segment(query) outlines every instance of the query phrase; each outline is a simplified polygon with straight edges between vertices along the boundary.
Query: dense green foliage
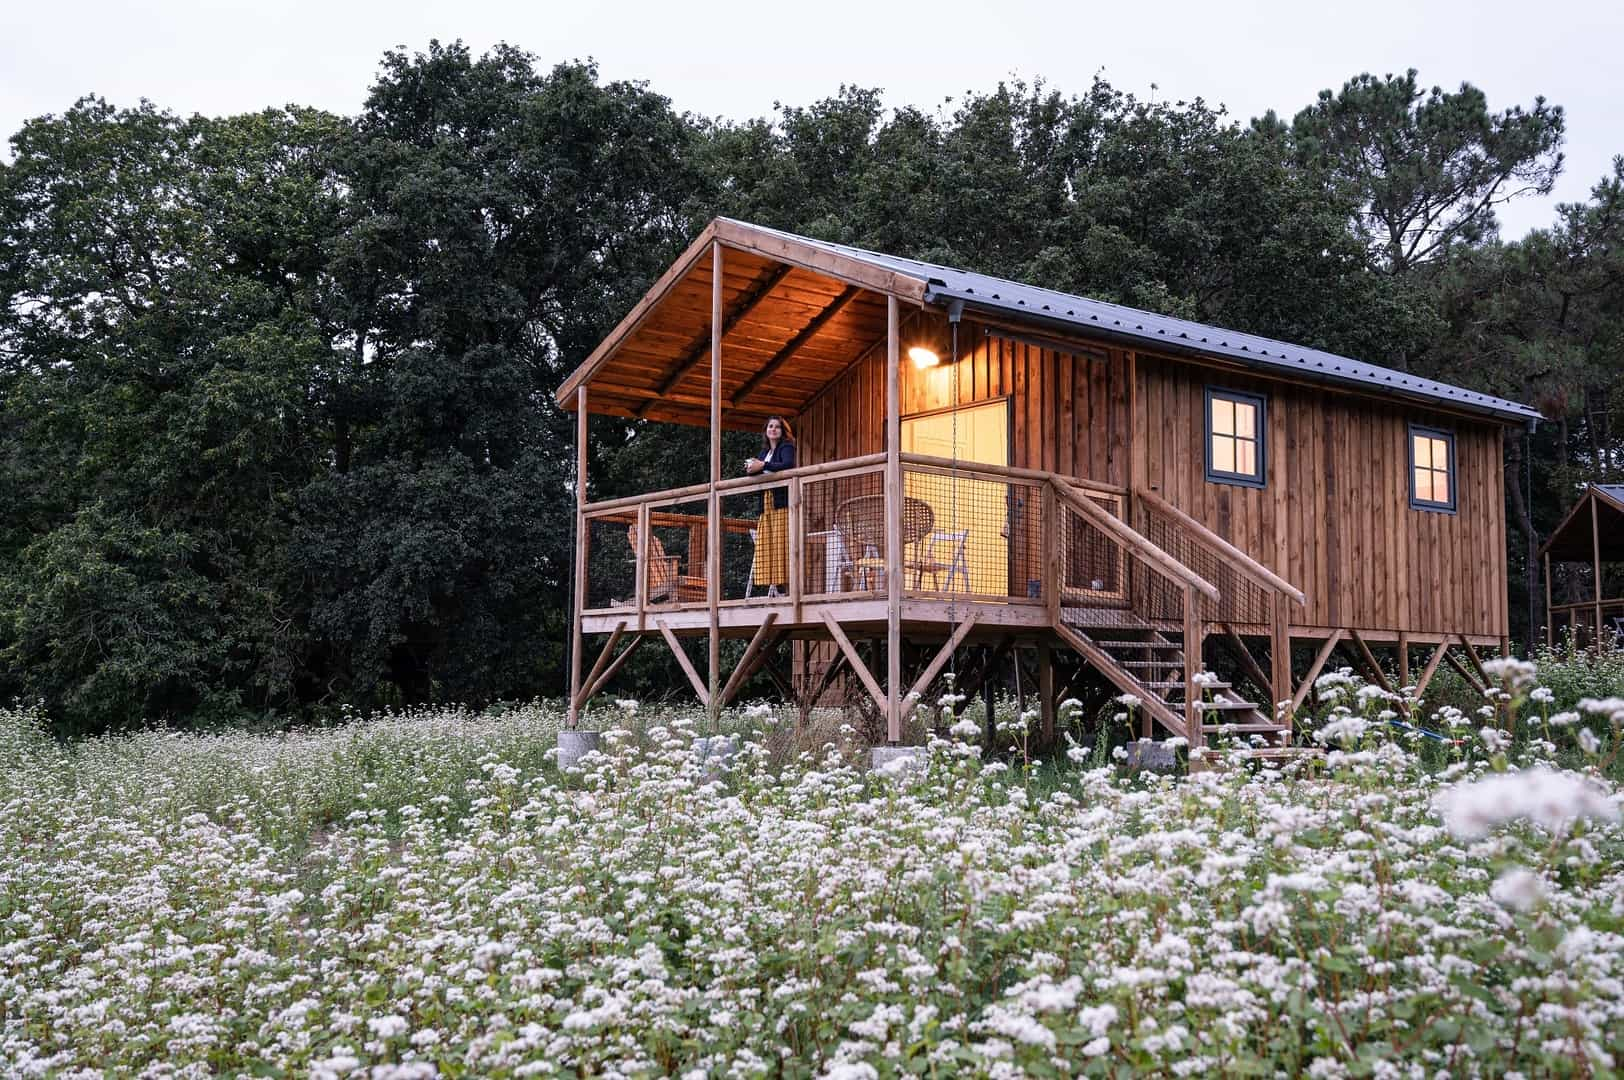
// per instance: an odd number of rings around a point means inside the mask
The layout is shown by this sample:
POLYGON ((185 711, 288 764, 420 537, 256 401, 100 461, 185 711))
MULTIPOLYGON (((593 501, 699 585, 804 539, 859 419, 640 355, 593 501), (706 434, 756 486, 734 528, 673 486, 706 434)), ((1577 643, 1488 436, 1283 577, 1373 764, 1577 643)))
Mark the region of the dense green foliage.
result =
MULTIPOLYGON (((830 99, 739 124, 680 115, 647 86, 601 82, 590 64, 540 70, 526 53, 433 46, 424 54, 389 53, 361 115, 345 118, 296 107, 231 118, 190 118, 87 99, 16 132, 0 185, 0 697, 43 701, 61 731, 101 731, 137 721, 301 717, 338 708, 534 696, 562 686, 570 536, 571 428, 550 394, 708 217, 721 213, 842 241, 962 265, 1404 366, 1538 404, 1554 422, 1509 446, 1514 568, 1532 572, 1531 549, 1572 501, 1578 478, 1619 478, 1622 167, 1550 228, 1513 243, 1496 238, 1493 207, 1523 189, 1546 190, 1558 167, 1563 114, 1542 102, 1494 115, 1477 89, 1424 93, 1414 77, 1353 80, 1284 123, 1271 115, 1244 126, 1202 102, 1146 103, 1098 81, 1079 96, 1017 83, 960 99, 945 113, 883 108, 878 90, 844 88, 830 99)), ((691 480, 695 431, 595 420, 591 446, 601 495, 691 480)), ((1516 575, 1516 632, 1539 623, 1533 577, 1516 575)))

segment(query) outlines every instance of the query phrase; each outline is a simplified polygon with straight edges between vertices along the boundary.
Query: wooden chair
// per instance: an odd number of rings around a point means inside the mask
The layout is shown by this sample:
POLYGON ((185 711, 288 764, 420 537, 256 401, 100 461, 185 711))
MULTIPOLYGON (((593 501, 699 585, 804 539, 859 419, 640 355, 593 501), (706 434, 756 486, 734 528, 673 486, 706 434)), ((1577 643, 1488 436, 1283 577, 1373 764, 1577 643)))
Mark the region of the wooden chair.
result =
POLYGON ((942 591, 942 576, 946 574, 946 591, 953 591, 955 578, 959 579, 962 589, 967 592, 971 589, 967 555, 968 528, 954 531, 931 531, 920 545, 917 559, 910 562, 907 567, 915 572, 914 588, 922 588, 923 575, 930 574, 933 579, 933 590, 942 591))
MULTIPOLYGON (((700 602, 707 600, 706 581, 703 576, 686 575, 681 572, 681 557, 667 554, 658 535, 651 531, 648 548, 647 586, 646 595, 648 603, 677 603, 700 602)), ((634 574, 638 545, 637 526, 628 525, 627 535, 633 554, 634 574)))
MULTIPOLYGON (((844 592, 848 579, 852 589, 886 588, 886 544, 885 498, 883 494, 857 496, 846 500, 837 507, 834 517, 834 526, 844 552, 841 587, 844 592)), ((905 497, 903 503, 903 550, 905 567, 909 564, 908 549, 917 547, 934 529, 934 513, 929 504, 919 498, 905 497)))

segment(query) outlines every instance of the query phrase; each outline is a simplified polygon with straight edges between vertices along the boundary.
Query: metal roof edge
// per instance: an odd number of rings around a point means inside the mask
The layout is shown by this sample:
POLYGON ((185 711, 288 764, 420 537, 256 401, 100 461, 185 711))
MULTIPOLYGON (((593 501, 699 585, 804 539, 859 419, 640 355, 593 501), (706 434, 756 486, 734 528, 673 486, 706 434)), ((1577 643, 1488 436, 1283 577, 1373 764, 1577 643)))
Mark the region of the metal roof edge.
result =
MULTIPOLYGON (((1339 388, 1376 391, 1419 403, 1468 411, 1519 424, 1531 424, 1545 418, 1530 406, 1433 380, 1423 381, 1448 390, 1489 399, 1481 402, 1432 394, 1419 387, 1413 389, 1336 373, 1305 364, 1289 365, 1250 355, 1244 349, 1218 349, 1161 335, 1109 327, 1096 322, 1053 314, 959 290, 933 279, 926 293, 925 302, 938 305, 959 300, 972 309, 1014 317, 1023 322, 1060 329, 1090 337, 1136 345, 1151 344, 1157 351, 1200 359, 1233 361, 1263 374, 1290 377, 1339 388)), ((1374 364, 1361 364, 1371 370, 1399 374, 1374 364)), ((1127 311, 1138 311, 1118 305, 1107 305, 1127 311)))

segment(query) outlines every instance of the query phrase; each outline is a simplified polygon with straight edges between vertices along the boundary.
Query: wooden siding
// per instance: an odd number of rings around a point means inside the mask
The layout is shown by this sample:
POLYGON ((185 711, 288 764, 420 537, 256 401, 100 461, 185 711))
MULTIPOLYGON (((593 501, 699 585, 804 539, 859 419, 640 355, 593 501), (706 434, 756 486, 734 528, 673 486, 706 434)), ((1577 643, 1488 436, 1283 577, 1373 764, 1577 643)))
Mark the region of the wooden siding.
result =
MULTIPOLYGON (((968 323, 961 327, 960 364, 919 371, 904 363, 901 390, 904 416, 953 406, 970 404, 1008 396, 1012 404, 1012 464, 1156 492, 1304 590, 1308 606, 1291 611, 1293 626, 1432 634, 1506 635, 1508 627, 1501 427, 1400 402, 1386 402, 1349 392, 1243 374, 1232 369, 1079 342, 1075 351, 996 333, 968 323), (1267 400, 1266 485, 1262 489, 1207 481, 1204 472, 1205 392, 1208 385, 1260 394, 1267 400), (1455 432, 1458 508, 1454 514, 1415 510, 1408 503, 1408 424, 1414 422, 1455 432)), ((798 418, 802 462, 815 462, 884 450, 884 357, 870 355, 813 398, 798 418)), ((944 341, 945 325, 937 315, 917 315, 904 327, 903 348, 917 340, 944 341)))

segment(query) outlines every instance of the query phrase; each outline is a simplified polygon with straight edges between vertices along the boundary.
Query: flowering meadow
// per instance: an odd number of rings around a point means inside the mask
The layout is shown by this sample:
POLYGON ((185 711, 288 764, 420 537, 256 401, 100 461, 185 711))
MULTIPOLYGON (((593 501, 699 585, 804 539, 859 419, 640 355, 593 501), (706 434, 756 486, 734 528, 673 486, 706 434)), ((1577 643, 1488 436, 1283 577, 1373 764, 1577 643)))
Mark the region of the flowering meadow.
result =
POLYGON ((604 703, 605 751, 561 775, 550 758, 561 711, 542 704, 482 715, 450 708, 359 720, 334 728, 281 735, 148 733, 59 745, 29 709, 0 710, 0 1072, 7 1075, 624 1076, 1130 1075, 1609 1075, 1624 1069, 1624 830, 1617 776, 1624 698, 1558 696, 1530 666, 1506 662, 1492 701, 1405 718, 1404 704, 1340 671, 1322 678, 1309 728, 1326 750, 1313 762, 1255 761, 1241 744, 1206 752, 1203 767, 1175 777, 1128 773, 1106 735, 1042 761, 977 741, 979 724, 954 724, 920 764, 871 773, 850 730, 816 747, 799 746, 765 706, 731 715, 739 751, 725 764, 696 755, 697 712, 604 703))

